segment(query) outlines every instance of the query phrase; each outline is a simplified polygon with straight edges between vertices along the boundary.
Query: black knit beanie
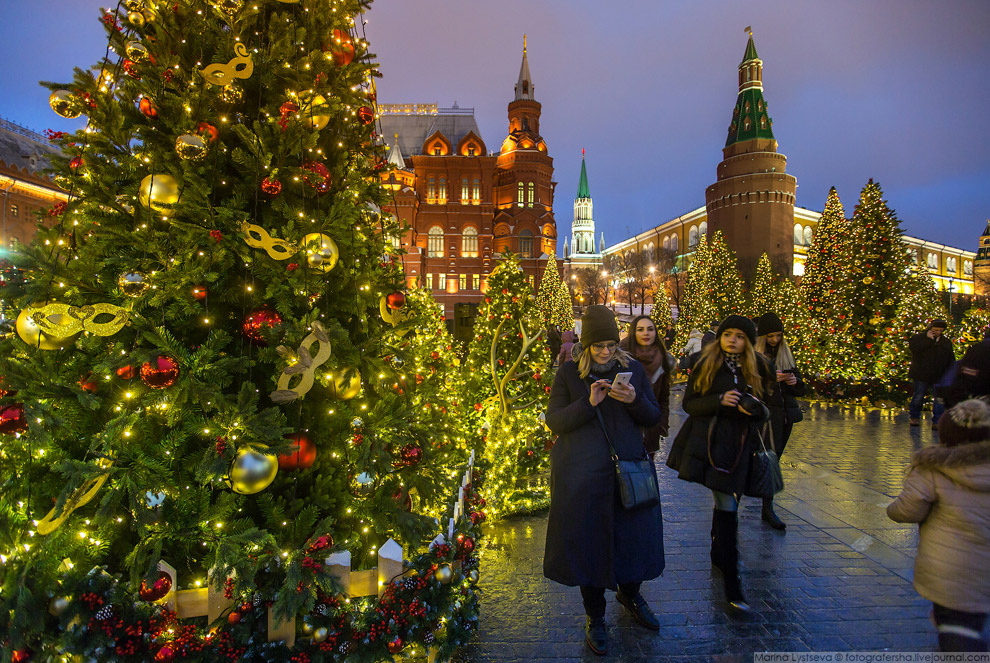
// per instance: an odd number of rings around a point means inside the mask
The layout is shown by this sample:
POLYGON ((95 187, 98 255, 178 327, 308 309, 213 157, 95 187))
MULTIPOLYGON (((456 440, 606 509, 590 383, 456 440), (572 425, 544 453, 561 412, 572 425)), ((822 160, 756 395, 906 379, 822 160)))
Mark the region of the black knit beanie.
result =
POLYGON ((946 446, 950 446, 990 440, 990 405, 981 400, 971 399, 960 403, 943 413, 938 422, 939 442, 946 446))
POLYGON ((580 341, 583 348, 590 348, 591 344, 607 341, 620 342, 619 332, 614 313, 606 307, 601 305, 593 305, 588 307, 581 319, 582 327, 580 341))
POLYGON ((757 334, 760 336, 766 335, 772 333, 783 332, 783 327, 781 319, 775 314, 771 312, 767 312, 758 319, 757 326, 757 334))
POLYGON ((750 319, 741 315, 733 314, 726 317, 720 324, 716 333, 716 338, 720 338, 727 329, 737 329, 743 332, 749 338, 750 342, 755 344, 756 340, 756 327, 750 319))

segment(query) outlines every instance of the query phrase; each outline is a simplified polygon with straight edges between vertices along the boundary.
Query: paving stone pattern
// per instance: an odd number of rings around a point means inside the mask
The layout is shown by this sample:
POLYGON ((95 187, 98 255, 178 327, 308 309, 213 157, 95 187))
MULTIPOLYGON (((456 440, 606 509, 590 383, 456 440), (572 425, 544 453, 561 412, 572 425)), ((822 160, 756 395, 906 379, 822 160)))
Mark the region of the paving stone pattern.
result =
MULTIPOLYGON (((930 604, 915 593, 911 581, 917 527, 899 525, 886 519, 885 507, 897 493, 912 450, 933 442, 930 427, 909 428, 906 414, 807 403, 805 421, 797 425, 782 459, 786 487, 778 499, 778 512, 788 524, 786 534, 773 531, 760 520, 760 500, 744 498, 740 513, 740 543, 744 588, 753 611, 746 617, 730 617, 725 613, 720 579, 712 574, 708 555, 712 500, 705 487, 681 481, 657 459, 665 529, 666 570, 661 578, 643 585, 643 592, 662 622, 659 634, 640 628, 608 592, 609 655, 606 660, 592 655, 583 642, 584 613, 578 590, 547 581, 541 574, 547 515, 516 517, 489 527, 482 549, 483 618, 477 640, 458 658, 479 663, 560 662, 603 660, 646 662, 711 661, 717 663, 750 662, 754 651, 935 651, 936 635, 929 619, 930 604)), ((675 387, 672 405, 672 431, 681 423, 680 390, 675 387)))

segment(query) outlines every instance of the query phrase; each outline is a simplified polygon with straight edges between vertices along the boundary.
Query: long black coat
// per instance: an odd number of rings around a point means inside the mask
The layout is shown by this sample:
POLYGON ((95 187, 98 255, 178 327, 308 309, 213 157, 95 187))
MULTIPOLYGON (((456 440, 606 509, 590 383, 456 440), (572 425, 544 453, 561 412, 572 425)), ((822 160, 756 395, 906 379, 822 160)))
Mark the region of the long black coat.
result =
POLYGON ((932 384, 938 382, 955 360, 951 341, 943 335, 935 339, 929 338, 926 332, 922 332, 912 337, 909 341, 909 347, 911 355, 911 363, 908 374, 910 379, 932 384))
POLYGON ((628 368, 619 368, 602 375, 591 374, 588 381, 582 380, 573 361, 565 362, 557 372, 551 391, 546 423, 559 437, 551 452, 551 500, 544 560, 544 576, 564 585, 615 588, 619 584, 638 582, 658 577, 665 568, 661 506, 628 511, 621 506, 615 484, 615 471, 606 439, 595 412, 600 411, 619 458, 627 461, 645 457, 641 427, 653 426, 659 420, 660 412, 642 365, 633 359, 628 368), (612 378, 621 371, 632 371, 631 385, 636 389, 636 401, 627 405, 608 396, 597 406, 590 405, 589 381, 612 378))
MULTIPOLYGON (((803 396, 806 390, 800 370, 796 367, 782 371, 796 375, 797 381, 795 385, 789 385, 784 382, 772 382, 772 391, 765 401, 770 413, 770 420, 772 429, 774 448, 778 456, 782 454, 787 442, 785 431, 786 424, 792 424, 803 419, 803 414, 797 401, 797 397, 803 396)), ((775 368, 773 363, 770 370, 772 376, 771 380, 775 380, 775 368)), ((775 357, 767 357, 774 363, 775 357)), ((787 428, 787 433, 791 432, 787 428)))
MULTIPOLYGON (((746 384, 740 373, 738 385, 730 369, 723 362, 706 393, 697 393, 695 386, 698 371, 691 372, 683 401, 683 408, 688 415, 672 444, 666 465, 678 471, 678 478, 705 485, 709 489, 731 494, 740 494, 744 492, 751 454, 759 448, 759 437, 764 423, 769 419, 769 410, 765 408, 755 416, 745 415, 735 407, 721 406, 720 400, 722 394, 735 388, 744 393, 746 384), (712 421, 717 416, 716 426, 711 427, 712 421), (710 427, 712 440, 709 446, 710 427)), ((768 384, 769 369, 765 360, 758 357, 760 371, 764 384, 768 384)))

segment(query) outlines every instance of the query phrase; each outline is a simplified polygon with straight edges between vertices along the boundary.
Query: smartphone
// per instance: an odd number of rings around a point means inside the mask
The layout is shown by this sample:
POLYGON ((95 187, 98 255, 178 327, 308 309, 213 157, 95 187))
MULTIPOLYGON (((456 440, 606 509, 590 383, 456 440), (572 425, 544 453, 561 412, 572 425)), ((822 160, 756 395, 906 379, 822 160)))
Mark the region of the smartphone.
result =
POLYGON ((632 372, 622 372, 617 374, 612 382, 612 387, 619 385, 624 386, 628 386, 630 382, 632 376, 632 372))

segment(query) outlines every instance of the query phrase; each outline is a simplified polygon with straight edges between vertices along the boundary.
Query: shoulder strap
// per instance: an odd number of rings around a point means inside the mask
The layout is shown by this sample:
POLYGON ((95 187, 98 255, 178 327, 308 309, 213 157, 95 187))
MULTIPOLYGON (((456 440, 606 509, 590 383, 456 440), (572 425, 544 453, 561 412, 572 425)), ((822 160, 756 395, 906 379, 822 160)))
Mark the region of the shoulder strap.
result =
MULTIPOLYGON (((600 411, 597 407, 594 407, 595 413, 610 450, 612 460, 614 461, 618 460, 617 453, 612 443, 600 411)), ((582 381, 588 390, 589 398, 591 393, 589 384, 586 381, 582 381)))

